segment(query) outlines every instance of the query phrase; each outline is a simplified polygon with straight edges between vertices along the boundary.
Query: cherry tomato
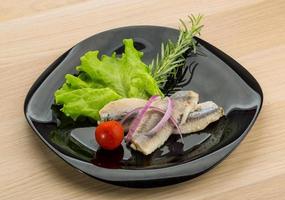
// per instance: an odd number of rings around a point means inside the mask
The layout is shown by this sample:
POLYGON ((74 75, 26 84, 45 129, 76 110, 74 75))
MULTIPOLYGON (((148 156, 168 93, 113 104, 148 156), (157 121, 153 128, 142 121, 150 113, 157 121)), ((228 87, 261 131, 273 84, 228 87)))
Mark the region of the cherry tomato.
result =
POLYGON ((117 149, 115 148, 119 147, 123 139, 124 134, 124 130, 122 125, 119 122, 115 121, 107 121, 100 123, 97 127, 95 132, 95 136, 96 140, 98 143, 103 149, 110 150, 117 149))

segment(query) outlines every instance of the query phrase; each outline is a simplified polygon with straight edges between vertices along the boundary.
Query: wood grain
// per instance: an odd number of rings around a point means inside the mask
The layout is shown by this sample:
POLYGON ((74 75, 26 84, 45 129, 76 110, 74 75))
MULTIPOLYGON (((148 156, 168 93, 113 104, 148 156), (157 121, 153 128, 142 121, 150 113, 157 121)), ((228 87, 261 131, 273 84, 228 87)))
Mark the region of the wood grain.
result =
POLYGON ((39 13, 47 11, 53 9, 78 3, 87 1, 85 0, 59 0, 61 1, 53 0, 46 0, 42 1, 34 0, 27 0, 23 1, 15 0, 10 0, 8 1, 1 1, 0 8, 0 21, 4 21, 12 19, 14 19, 26 16, 30 16, 39 13))
POLYGON ((285 0, 243 0, 231 1, 223 0, 215 1, 181 0, 177 1, 167 0, 144 1, 140 0, 126 1, 121 0, 99 1, 79 1, 74 0, 59 1, 45 1, 43 8, 34 12, 33 1, 26 1, 24 8, 27 12, 19 12, 23 1, 13 0, 13 6, 6 2, 0 5, 1 11, 7 4, 10 11, 0 13, 0 68, 1 72, 0 85, 0 112, 2 116, 0 123, 1 136, 0 155, 0 199, 103 199, 164 199, 193 199, 197 200, 206 199, 267 199, 285 199, 283 192, 285 188, 285 122, 284 118, 285 108, 285 81, 284 77, 285 69, 284 65, 285 53, 285 0), (203 13, 205 17, 202 38, 217 46, 232 56, 242 64, 255 76, 262 86, 265 96, 263 109, 256 123, 244 141, 225 161, 209 172, 193 180, 167 187, 150 189, 131 189, 109 185, 96 180, 79 173, 56 156, 43 144, 28 126, 23 115, 23 102, 26 94, 31 85, 47 66, 62 53, 81 40, 98 32, 120 26, 143 24, 152 24, 165 26, 176 27, 178 19, 184 17, 190 13, 203 13))

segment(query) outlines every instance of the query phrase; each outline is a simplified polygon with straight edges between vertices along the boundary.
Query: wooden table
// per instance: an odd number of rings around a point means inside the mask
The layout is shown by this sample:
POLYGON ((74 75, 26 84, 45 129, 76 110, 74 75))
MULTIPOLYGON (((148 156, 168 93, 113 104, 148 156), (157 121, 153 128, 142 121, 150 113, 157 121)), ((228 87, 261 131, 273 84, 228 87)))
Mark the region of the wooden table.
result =
POLYGON ((38 1, 32 0, 11 0, 0 2, 0 66, 1 70, 0 89, 0 111, 1 115, 0 128, 1 132, 0 157, 0 199, 60 199, 113 199, 157 199, 196 199, 259 199, 285 199, 285 64, 285 0, 241 0, 233 1, 221 0, 217 1, 207 0, 202 1, 194 0, 133 0, 126 1, 120 0, 98 1, 63 0, 59 1, 53 0, 38 1), (149 24, 176 27, 179 18, 183 18, 190 13, 204 13, 204 27, 202 37, 231 55, 243 65, 255 76, 262 86, 265 97, 263 109, 256 123, 250 133, 238 148, 223 162, 214 169, 196 179, 168 187, 149 189, 130 189, 106 184, 79 173, 59 158, 44 145, 27 124, 23 112, 23 104, 26 93, 34 81, 52 61, 76 43, 87 37, 104 30, 127 25, 149 24))

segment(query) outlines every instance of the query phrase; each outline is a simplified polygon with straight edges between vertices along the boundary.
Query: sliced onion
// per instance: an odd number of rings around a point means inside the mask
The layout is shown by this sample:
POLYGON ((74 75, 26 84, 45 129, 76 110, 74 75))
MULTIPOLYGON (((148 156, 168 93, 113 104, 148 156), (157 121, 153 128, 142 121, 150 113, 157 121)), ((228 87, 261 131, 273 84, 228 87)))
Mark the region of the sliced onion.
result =
MULTIPOLYGON (((178 132, 174 134, 178 134, 177 133, 180 135, 182 143, 184 143, 183 140, 182 133, 180 128, 178 124, 175 119, 171 116, 170 117, 168 120, 174 125, 178 132)), ((128 113, 127 114, 121 121, 122 124, 131 116, 136 113, 141 111, 143 108, 144 107, 141 107, 137 108, 133 110, 128 113)), ((165 115, 165 111, 161 109, 156 107, 150 106, 149 109, 150 109, 157 112, 161 113, 161 114, 165 115)))
POLYGON ((129 142, 131 139, 134 133, 138 127, 140 122, 142 119, 144 115, 151 105, 158 97, 159 96, 152 96, 148 101, 145 106, 141 109, 136 117, 131 124, 127 135, 126 137, 126 141, 129 142))
MULTIPOLYGON (((182 132, 178 124, 175 119, 171 116, 169 119, 170 122, 174 125, 177 130, 179 135, 180 135, 182 143, 184 143, 183 139, 182 132)), ((165 114, 165 111, 159 108, 155 107, 151 107, 149 108, 155 111, 160 113, 165 114)))
POLYGON ((172 100, 168 97, 166 97, 168 104, 167 102, 167 107, 165 112, 163 116, 160 121, 156 124, 156 126, 151 129, 147 134, 148 135, 153 135, 160 130, 161 130, 164 125, 165 125, 172 115, 173 108, 173 104, 172 100))
MULTIPOLYGON (((139 107, 131 111, 126 114, 123 119, 121 119, 120 123, 123 124, 127 121, 126 120, 134 114, 142 110, 143 107, 139 107)), ((165 111, 157 107, 151 106, 148 108, 150 109, 160 113, 164 115, 165 113, 165 111)), ((171 115, 169 119, 170 121, 170 122, 177 125, 177 123, 175 119, 174 119, 171 115)), ((177 126, 176 128, 180 130, 181 129, 177 126)))

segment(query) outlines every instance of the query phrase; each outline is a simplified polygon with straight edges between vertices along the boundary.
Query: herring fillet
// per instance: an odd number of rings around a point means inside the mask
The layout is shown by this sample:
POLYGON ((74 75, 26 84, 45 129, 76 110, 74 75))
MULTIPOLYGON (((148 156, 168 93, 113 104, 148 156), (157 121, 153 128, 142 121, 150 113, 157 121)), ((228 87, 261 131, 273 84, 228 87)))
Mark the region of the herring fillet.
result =
POLYGON ((147 101, 143 99, 135 98, 123 98, 109 103, 106 105, 99 111, 99 116, 100 114, 101 121, 114 120, 119 120, 124 117, 127 113, 135 109, 140 107, 144 107, 147 101))
MULTIPOLYGON (((223 108, 218 106, 218 105, 211 101, 209 101, 198 104, 195 111, 188 114, 184 123, 182 121, 179 125, 180 129, 183 134, 195 132, 202 130, 208 126, 211 123, 221 118, 224 114, 223 108)), ((174 132, 177 133, 177 132, 178 131, 174 132)))
MULTIPOLYGON (((204 102, 198 104, 199 96, 198 94, 192 91, 179 91, 171 96, 174 106, 172 116, 178 123, 181 130, 182 134, 186 134, 202 130, 208 126, 211 123, 221 118, 224 114, 223 108, 210 101, 204 102)), ((151 153, 158 148, 163 145, 172 133, 177 133, 177 130, 173 127, 171 123, 166 123, 163 128, 154 135, 150 136, 147 134, 160 120, 163 114, 154 111, 149 109, 141 121, 138 128, 135 132, 131 141, 131 148, 139 151, 146 155, 151 153)), ((99 113, 102 121, 111 120, 120 120, 129 112, 137 108, 145 106, 147 100, 135 98, 124 98, 126 99, 121 99, 111 102, 101 109, 99 113)), ((167 106, 167 102, 166 99, 158 99, 151 106, 157 107, 165 111, 167 106)), ((126 131, 132 120, 127 120, 123 125, 126 131)))
MULTIPOLYGON (((174 129, 171 123, 166 123, 162 129, 155 134, 150 136, 150 135, 146 134, 159 122, 162 117, 160 113, 155 112, 150 109, 150 110, 146 112, 133 136, 131 140, 131 148, 139 151, 146 155, 148 155, 161 146, 162 146, 172 133, 174 129)), ((182 116, 186 108, 191 111, 195 109, 198 102, 198 94, 192 91, 180 91, 175 95, 171 96, 174 106, 172 117, 178 121, 182 116)), ((167 104, 167 99, 161 99, 154 102, 153 106, 157 107, 163 110, 166 110, 167 104)))

